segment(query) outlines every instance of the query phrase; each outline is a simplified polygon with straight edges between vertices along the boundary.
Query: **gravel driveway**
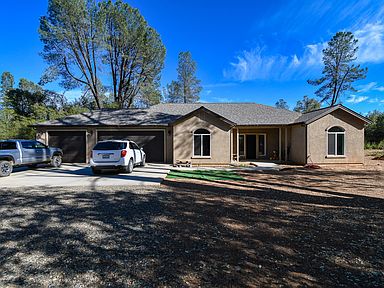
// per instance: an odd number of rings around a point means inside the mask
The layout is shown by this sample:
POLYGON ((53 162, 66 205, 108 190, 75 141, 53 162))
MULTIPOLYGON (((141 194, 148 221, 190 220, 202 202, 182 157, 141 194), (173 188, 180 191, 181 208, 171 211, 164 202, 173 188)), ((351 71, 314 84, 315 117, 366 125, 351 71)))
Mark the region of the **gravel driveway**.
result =
POLYGON ((357 171, 353 172, 347 185, 355 187, 354 191, 322 186, 329 182, 330 173, 339 174, 338 186, 343 185, 345 172, 332 171, 316 178, 312 172, 299 171, 300 185, 290 182, 296 174, 290 171, 251 174, 247 183, 226 183, 167 181, 159 187, 71 188, 0 189, 0 287, 208 287, 384 287, 384 244, 384 196, 382 190, 382 172, 372 171, 364 173, 357 171), (364 195, 359 195, 359 189, 364 190, 364 195))

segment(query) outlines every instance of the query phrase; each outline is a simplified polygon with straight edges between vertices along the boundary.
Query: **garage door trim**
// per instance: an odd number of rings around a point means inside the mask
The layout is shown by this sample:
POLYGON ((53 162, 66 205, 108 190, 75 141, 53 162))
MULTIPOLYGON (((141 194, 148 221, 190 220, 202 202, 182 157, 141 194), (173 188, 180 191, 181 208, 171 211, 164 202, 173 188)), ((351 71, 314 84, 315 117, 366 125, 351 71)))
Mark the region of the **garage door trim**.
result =
POLYGON ((45 145, 49 145, 49 132, 84 132, 85 136, 85 154, 86 152, 85 159, 85 160, 87 164, 89 160, 88 147, 88 130, 86 129, 67 128, 63 129, 48 129, 45 131, 46 135, 45 145))
POLYGON ((160 128, 159 129, 149 128, 138 127, 136 128, 129 128, 117 129, 119 130, 113 128, 107 129, 106 128, 96 129, 96 141, 98 141, 99 137, 98 132, 112 132, 139 131, 149 131, 147 132, 153 131, 157 131, 155 132, 162 131, 163 133, 163 140, 164 144, 163 151, 163 158, 164 163, 166 163, 167 155, 167 148, 166 143, 167 145, 166 134, 166 129, 160 128))

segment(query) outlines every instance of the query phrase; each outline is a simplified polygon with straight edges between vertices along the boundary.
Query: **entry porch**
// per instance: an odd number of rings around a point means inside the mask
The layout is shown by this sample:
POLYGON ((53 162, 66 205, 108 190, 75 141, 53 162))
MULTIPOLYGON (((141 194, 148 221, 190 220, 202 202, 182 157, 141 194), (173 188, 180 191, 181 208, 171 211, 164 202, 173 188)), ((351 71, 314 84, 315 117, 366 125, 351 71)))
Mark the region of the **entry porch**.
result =
POLYGON ((286 126, 271 126, 243 127, 239 126, 231 129, 231 162, 250 161, 264 161, 285 162, 289 162, 290 138, 290 129, 286 126))

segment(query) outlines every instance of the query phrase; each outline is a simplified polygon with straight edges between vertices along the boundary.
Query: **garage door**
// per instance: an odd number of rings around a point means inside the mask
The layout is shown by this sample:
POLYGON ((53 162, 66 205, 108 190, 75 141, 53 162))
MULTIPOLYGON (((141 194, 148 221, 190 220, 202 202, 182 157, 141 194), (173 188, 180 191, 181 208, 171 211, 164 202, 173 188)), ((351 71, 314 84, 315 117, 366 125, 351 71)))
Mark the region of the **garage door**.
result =
POLYGON ((146 154, 146 158, 147 162, 164 162, 164 131, 98 131, 98 141, 109 140, 129 140, 133 141, 143 148, 146 154))
POLYGON ((48 138, 49 146, 61 148, 63 151, 64 156, 63 157, 63 162, 72 163, 86 163, 86 133, 82 131, 49 131, 48 138))

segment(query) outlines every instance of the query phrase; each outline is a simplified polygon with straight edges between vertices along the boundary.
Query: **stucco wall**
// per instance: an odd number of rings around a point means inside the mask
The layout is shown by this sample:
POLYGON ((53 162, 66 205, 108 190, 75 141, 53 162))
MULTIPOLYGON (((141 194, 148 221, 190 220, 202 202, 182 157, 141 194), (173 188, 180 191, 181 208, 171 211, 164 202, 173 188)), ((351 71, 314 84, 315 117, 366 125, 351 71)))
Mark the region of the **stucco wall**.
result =
POLYGON ((289 143, 290 149, 289 158, 288 160, 295 163, 302 164, 306 163, 306 129, 305 125, 293 125, 290 129, 290 139, 289 143))
POLYGON ((230 126, 216 117, 203 111, 198 111, 197 113, 184 121, 173 126, 173 161, 190 159, 193 164, 229 164, 231 159, 230 146, 230 126), (201 128, 208 129, 211 133, 211 158, 201 158, 193 157, 193 132, 201 128))
POLYGON ((358 118, 342 110, 336 110, 330 114, 321 118, 318 120, 308 125, 308 154, 310 158, 314 163, 325 164, 348 163, 364 163, 364 122, 358 118), (339 126, 345 129, 345 157, 327 157, 327 129, 328 129, 334 126, 339 126))

